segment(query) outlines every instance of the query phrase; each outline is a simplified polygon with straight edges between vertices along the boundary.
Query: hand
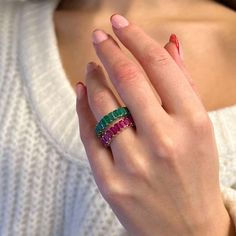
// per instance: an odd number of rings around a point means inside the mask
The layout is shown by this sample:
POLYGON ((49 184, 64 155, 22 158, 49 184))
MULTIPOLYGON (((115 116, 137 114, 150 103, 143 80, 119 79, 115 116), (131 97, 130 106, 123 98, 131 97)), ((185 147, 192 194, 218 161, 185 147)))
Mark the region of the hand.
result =
MULTIPOLYGON (((109 149, 104 148, 95 134, 96 123, 106 114, 122 105, 112 91, 101 66, 95 66, 91 63, 86 76, 86 86, 78 93, 77 106, 81 138, 84 145, 95 180, 101 193, 123 225, 131 235, 140 236, 167 235, 215 235, 226 235, 229 224, 229 216, 224 206, 220 190, 219 177, 218 154, 212 124, 190 77, 181 60, 174 44, 170 43, 164 48, 135 24, 124 20, 114 23, 113 30, 116 36, 138 61, 140 65, 131 60, 122 52, 117 43, 111 36, 96 30, 94 34, 94 47, 97 53, 122 101, 129 108, 137 129, 127 128, 114 138, 109 149)), ((120 19, 116 14, 111 20, 120 19)))

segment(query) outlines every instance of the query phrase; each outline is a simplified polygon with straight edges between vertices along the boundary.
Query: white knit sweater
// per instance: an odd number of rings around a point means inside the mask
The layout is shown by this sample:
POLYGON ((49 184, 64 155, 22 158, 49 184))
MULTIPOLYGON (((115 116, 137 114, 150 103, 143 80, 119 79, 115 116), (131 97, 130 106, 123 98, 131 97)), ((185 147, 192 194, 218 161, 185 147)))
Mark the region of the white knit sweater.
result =
MULTIPOLYGON (((52 16, 58 0, 31 2, 0 2, 0 140, 0 236, 115 236, 128 235, 100 193, 95 183, 84 148, 79 135, 78 120, 75 107, 76 95, 65 74, 58 51, 52 16)), ((208 113, 214 125, 220 160, 220 175, 222 194, 225 204, 236 225, 236 105, 228 107, 208 113)))

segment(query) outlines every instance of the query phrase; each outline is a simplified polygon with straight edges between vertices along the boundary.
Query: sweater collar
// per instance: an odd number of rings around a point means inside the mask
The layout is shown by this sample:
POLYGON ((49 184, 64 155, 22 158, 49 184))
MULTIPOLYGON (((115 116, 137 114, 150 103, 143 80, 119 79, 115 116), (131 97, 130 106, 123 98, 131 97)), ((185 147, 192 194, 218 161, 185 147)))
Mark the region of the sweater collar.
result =
MULTIPOLYGON (((20 26, 20 35, 19 50, 21 69, 28 99, 31 105, 31 109, 36 116, 40 127, 49 141, 56 147, 58 152, 68 159, 77 163, 83 166, 89 166, 84 147, 80 138, 78 119, 76 111, 76 95, 67 78, 60 57, 54 26, 53 17, 53 13, 58 4, 58 0, 51 0, 49 1, 28 2, 23 5, 20 26)), ((223 155, 236 152, 236 144, 234 140, 236 140, 236 103, 235 105, 215 110, 208 113, 213 123, 219 154, 223 155)))
POLYGON ((58 152, 71 161, 75 162, 83 166, 89 166, 87 158, 85 154, 85 150, 80 137, 78 118, 76 111, 76 95, 74 90, 66 77, 60 58, 54 26, 53 17, 53 13, 57 6, 58 0, 28 2, 23 4, 21 16, 20 28, 19 35, 20 33, 19 51, 20 61, 23 78, 25 82, 25 86, 29 101, 31 105, 31 109, 34 113, 40 127, 44 134, 51 143, 56 148, 58 152))

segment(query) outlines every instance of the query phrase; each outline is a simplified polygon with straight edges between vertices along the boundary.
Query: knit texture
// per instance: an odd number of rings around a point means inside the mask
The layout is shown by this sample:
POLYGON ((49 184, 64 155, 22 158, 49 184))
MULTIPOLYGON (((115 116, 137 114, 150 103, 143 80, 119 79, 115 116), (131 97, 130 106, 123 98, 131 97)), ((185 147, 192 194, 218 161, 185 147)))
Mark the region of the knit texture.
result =
MULTIPOLYGON (((0 236, 119 236, 128 235, 105 200, 100 193, 94 180, 79 133, 78 117, 76 111, 76 95, 67 78, 60 59, 52 16, 58 0, 48 1, 14 2, 0 1, 0 236)), ((236 225, 236 103, 235 105, 213 111, 208 113, 213 123, 219 152, 221 189, 225 205, 236 225)))

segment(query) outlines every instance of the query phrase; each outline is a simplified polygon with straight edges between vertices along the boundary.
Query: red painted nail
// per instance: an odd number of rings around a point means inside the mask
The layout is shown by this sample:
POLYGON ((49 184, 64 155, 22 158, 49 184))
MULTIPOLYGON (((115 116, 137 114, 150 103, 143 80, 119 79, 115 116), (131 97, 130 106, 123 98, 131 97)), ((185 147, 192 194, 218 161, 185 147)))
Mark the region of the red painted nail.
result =
POLYGON ((76 85, 77 86, 79 84, 83 85, 83 86, 85 85, 81 82, 77 82, 76 85))
POLYGON ((180 46, 179 41, 176 35, 175 34, 171 34, 169 41, 175 44, 177 48, 179 54, 180 56, 180 46))
POLYGON ((81 99, 83 97, 84 93, 84 87, 83 83, 79 82, 76 84, 76 92, 78 99, 81 99))

